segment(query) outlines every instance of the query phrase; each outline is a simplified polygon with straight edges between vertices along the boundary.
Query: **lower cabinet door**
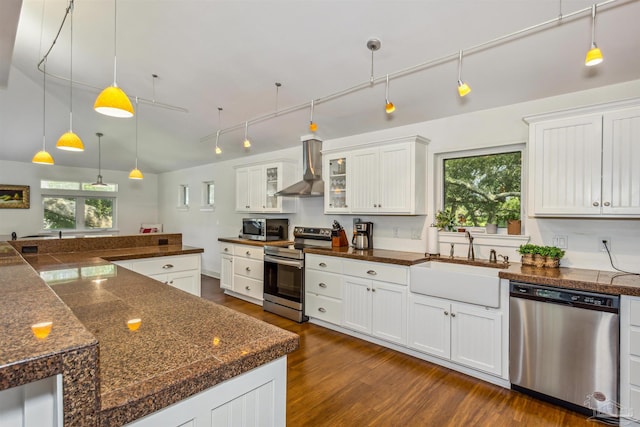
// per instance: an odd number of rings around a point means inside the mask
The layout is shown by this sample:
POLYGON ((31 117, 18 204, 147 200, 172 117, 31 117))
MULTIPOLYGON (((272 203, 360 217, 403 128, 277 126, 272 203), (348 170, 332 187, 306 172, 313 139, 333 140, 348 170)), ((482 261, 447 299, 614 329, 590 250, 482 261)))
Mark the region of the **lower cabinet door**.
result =
POLYGON ((233 256, 222 255, 221 258, 221 263, 220 286, 221 288, 230 290, 233 289, 233 275, 234 277, 233 268, 233 256))
POLYGON ((346 276, 343 280, 343 326, 350 329, 367 334, 371 334, 371 317, 372 313, 371 294, 371 280, 358 279, 353 277, 346 276))
POLYGON ((419 295, 411 294, 409 305, 409 332, 408 343, 409 347, 422 352, 446 359, 450 359, 451 338, 450 303, 439 299, 419 295))
POLYGON ((192 294, 197 296, 201 296, 200 287, 200 277, 197 271, 191 270, 192 271, 187 271, 172 273, 167 274, 167 281, 166 283, 176 288, 192 294))
POLYGON ((372 288, 372 335, 376 337, 402 345, 406 345, 407 341, 407 319, 406 315, 407 295, 407 286, 378 282, 374 281, 372 288))
POLYGON ((342 303, 340 300, 308 292, 305 295, 305 314, 310 317, 316 318, 324 321, 338 325, 341 325, 342 321, 342 303))
POLYGON ((502 354, 501 350, 502 340, 502 314, 479 307, 471 306, 464 304, 451 304, 451 361, 497 375, 502 375, 502 354))

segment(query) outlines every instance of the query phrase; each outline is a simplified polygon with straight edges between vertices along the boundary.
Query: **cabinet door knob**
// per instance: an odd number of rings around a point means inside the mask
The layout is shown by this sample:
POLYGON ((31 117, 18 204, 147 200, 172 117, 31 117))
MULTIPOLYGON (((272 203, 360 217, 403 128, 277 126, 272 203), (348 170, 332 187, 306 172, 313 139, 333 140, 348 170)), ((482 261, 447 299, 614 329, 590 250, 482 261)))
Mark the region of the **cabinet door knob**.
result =
POLYGON ((375 292, 376 291, 375 288, 372 288, 372 292, 375 292))
POLYGON ((376 208, 377 206, 377 204, 374 204, 373 207, 376 208))
POLYGON ((593 202, 593 206, 595 207, 599 206, 599 202, 598 201, 594 201, 596 202, 593 202))
POLYGON ((367 274, 371 275, 375 275, 373 276, 377 275, 377 272, 373 270, 369 270, 368 269, 367 274))
POLYGON ((251 290, 250 286, 245 286, 245 288, 248 292, 249 291, 251 290))
POLYGON ((249 271, 250 273, 251 269, 250 267, 246 267, 245 269, 248 273, 249 271))
POLYGON ((171 264, 166 264, 162 266, 162 269, 169 269, 175 267, 171 264))
POLYGON ((228 248, 226 246, 224 249, 225 252, 228 252, 228 248))
POLYGON ((326 288, 327 288, 327 285, 324 283, 320 282, 319 285, 319 287, 326 288))
POLYGON ((368 287, 366 288, 368 292, 369 291, 372 290, 368 287))
POLYGON ((326 309, 322 307, 320 307, 319 306, 318 311, 322 313, 326 313, 326 309))
POLYGON ((320 265, 319 266, 324 268, 325 267, 327 266, 326 263, 322 262, 318 264, 320 265))
POLYGON ((264 204, 262 207, 263 209, 267 207, 265 206, 264 204))
POLYGON ((347 208, 348 208, 348 205, 345 204, 344 207, 347 208))
POLYGON ((246 255, 249 256, 251 255, 250 251, 246 251, 246 255))
POLYGON ((449 312, 448 311, 444 311, 444 315, 447 316, 449 315, 449 312))
POLYGON ((174 281, 172 279, 169 283, 169 284, 173 285, 174 281))
POLYGON ((604 202, 604 206, 608 206, 606 207, 610 206, 610 202, 604 202))
POLYGON ((451 317, 456 317, 455 313, 451 313, 451 317))

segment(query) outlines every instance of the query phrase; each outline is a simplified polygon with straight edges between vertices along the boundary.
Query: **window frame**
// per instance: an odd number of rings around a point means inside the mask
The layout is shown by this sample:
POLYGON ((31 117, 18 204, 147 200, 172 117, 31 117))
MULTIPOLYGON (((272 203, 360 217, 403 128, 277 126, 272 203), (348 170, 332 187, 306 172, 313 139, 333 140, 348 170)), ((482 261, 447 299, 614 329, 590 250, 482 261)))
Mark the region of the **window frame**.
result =
POLYGON ((117 199, 117 191, 77 190, 68 190, 41 188, 41 231, 47 233, 60 231, 75 232, 80 232, 84 233, 88 232, 117 231, 117 208, 118 204, 117 199), (75 214, 76 228, 49 228, 51 229, 44 228, 44 198, 54 198, 56 197, 63 198, 74 198, 76 202, 76 210, 75 214), (110 228, 85 228, 85 203, 86 199, 100 199, 111 199, 113 204, 112 225, 110 228))
POLYGON ((201 191, 201 206, 200 211, 215 211, 215 181, 210 180, 208 181, 203 181, 201 191), (209 203, 210 199, 210 196, 213 191, 213 203, 209 203))
MULTIPOLYGON (((527 187, 525 186, 527 174, 526 142, 515 142, 504 145, 497 145, 479 148, 470 148, 434 153, 435 175, 435 208, 433 214, 433 218, 435 218, 435 212, 444 208, 444 164, 445 160, 496 154, 502 154, 516 152, 520 152, 521 160, 521 176, 520 183, 521 187, 520 200, 520 206, 521 208, 520 217, 522 221, 526 216, 527 208, 527 187)), ((524 221, 523 222, 521 235, 524 235, 524 221)), ((483 229, 486 227, 471 227, 478 229, 483 229)), ((505 230, 502 226, 500 229, 505 230)))
POLYGON ((188 184, 179 184, 178 189, 178 201, 177 210, 188 210, 190 202, 190 190, 188 184))

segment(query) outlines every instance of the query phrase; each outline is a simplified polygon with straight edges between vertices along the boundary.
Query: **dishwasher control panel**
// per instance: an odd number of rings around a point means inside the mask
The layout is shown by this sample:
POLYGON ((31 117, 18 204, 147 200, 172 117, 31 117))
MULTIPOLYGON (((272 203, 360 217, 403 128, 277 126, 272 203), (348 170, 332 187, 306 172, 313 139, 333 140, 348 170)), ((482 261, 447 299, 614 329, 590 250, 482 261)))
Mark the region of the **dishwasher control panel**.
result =
POLYGON ((570 289, 549 287, 541 285, 517 282, 512 281, 510 288, 512 297, 532 298, 549 302, 562 303, 569 305, 573 304, 583 306, 602 307, 615 309, 619 309, 619 297, 615 295, 611 295, 587 292, 570 289))

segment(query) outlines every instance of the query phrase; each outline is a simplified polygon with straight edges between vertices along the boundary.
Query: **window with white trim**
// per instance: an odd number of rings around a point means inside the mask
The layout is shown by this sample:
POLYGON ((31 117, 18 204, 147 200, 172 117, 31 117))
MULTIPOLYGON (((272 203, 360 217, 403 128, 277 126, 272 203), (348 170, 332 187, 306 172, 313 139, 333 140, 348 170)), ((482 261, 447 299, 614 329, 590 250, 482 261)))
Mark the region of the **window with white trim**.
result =
POLYGON ((178 209, 188 209, 189 207, 189 186, 186 184, 181 184, 180 186, 179 184, 178 203, 178 209))
POLYGON ((202 183, 202 191, 201 210, 214 210, 215 206, 215 185, 213 181, 206 181, 202 183))
POLYGON ((41 180, 43 219, 43 230, 74 230, 78 231, 101 230, 107 230, 116 228, 115 214, 116 210, 116 194, 118 190, 116 184, 109 184, 105 186, 95 186, 90 183, 67 181, 59 181, 41 180))

